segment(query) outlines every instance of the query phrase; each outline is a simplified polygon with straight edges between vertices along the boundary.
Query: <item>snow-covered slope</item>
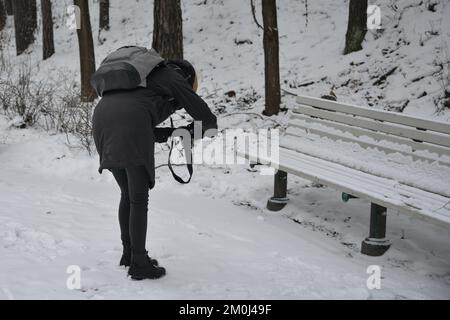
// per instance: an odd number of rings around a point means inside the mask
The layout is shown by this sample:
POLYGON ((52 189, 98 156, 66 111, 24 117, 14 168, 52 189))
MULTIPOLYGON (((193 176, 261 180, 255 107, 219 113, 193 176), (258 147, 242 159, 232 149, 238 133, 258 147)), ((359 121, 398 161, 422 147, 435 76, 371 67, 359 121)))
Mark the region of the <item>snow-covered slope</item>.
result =
MULTIPOLYGON (((348 1, 321 0, 308 2, 307 10, 303 1, 280 1, 278 5, 280 41, 281 75, 284 89, 298 93, 319 96, 327 93, 333 89, 340 101, 348 102, 393 110, 402 110, 406 113, 450 120, 450 111, 439 103, 444 95, 444 88, 449 85, 450 35, 449 27, 450 6, 447 0, 436 1, 404 0, 397 1, 381 0, 376 3, 381 8, 382 30, 369 31, 363 44, 364 50, 346 56, 342 56, 348 16, 348 1), (374 85, 377 79, 396 68, 383 84, 374 85)), ((253 21, 248 4, 238 0, 183 0, 182 4, 184 13, 185 56, 194 62, 203 75, 202 92, 212 102, 222 101, 224 92, 235 90, 239 96, 256 89, 256 98, 263 96, 263 73, 262 34, 253 21)), ((67 27, 67 7, 73 1, 63 0, 54 3, 56 55, 45 63, 41 61, 41 34, 37 34, 38 40, 27 55, 15 59, 14 37, 11 18, 4 36, 6 40, 5 57, 15 66, 21 61, 30 63, 38 77, 60 79, 61 75, 78 80, 78 49, 76 32, 67 27)), ((91 16, 98 64, 109 52, 121 46, 133 44, 151 46, 153 20, 151 0, 132 0, 127 2, 111 0, 111 30, 101 35, 107 41, 101 46, 98 40, 98 2, 91 1, 91 16)), ((253 106, 261 110, 263 103, 262 98, 253 106)), ((286 96, 285 102, 288 107, 293 98, 286 96)))
MULTIPOLYGON (((360 299, 450 298, 450 235, 447 229, 410 218, 394 212, 388 212, 388 236, 394 244, 384 257, 371 258, 359 255, 360 241, 368 235, 369 203, 359 200, 341 204, 339 193, 294 177, 289 178, 290 203, 282 213, 273 214, 263 209, 272 191, 272 178, 248 171, 246 166, 196 166, 194 180, 189 186, 182 186, 173 181, 166 168, 157 169, 157 188, 151 193, 148 243, 150 251, 168 270, 168 277, 156 282, 131 282, 125 278, 126 271, 116 266, 120 256, 120 242, 116 215, 119 192, 110 174, 97 175, 97 157, 89 157, 84 151, 66 148, 64 135, 51 135, 38 129, 9 129, 5 117, 0 117, 0 298, 72 298, 76 299, 129 298, 362 298, 360 299), (82 270, 82 290, 70 291, 66 287, 68 265, 79 265, 82 270), (382 269, 382 290, 369 291, 366 286, 369 265, 380 265, 382 269)), ((318 0, 308 2, 308 23, 306 27, 304 1, 283 1, 278 2, 281 46, 281 72, 284 89, 317 97, 333 89, 339 100, 381 108, 400 108, 409 100, 403 112, 450 121, 449 110, 437 111, 435 102, 443 93, 439 78, 439 65, 445 58, 444 48, 449 45, 448 1, 441 1, 434 12, 427 10, 428 0, 416 7, 413 1, 380 1, 385 31, 377 35, 368 33, 363 51, 342 57, 349 1, 318 0), (376 79, 395 66, 396 70, 382 86, 372 86, 376 79)), ((264 105, 262 35, 253 22, 247 1, 228 0, 183 0, 185 45, 185 57, 193 61, 202 74, 201 93, 218 116, 221 128, 262 128, 287 124, 284 113, 270 120, 259 117, 264 105), (233 89, 237 97, 229 97, 224 94, 233 89)), ((16 68, 24 61, 32 66, 34 76, 59 85, 62 79, 79 79, 77 35, 65 26, 65 6, 72 1, 55 1, 54 15, 58 27, 55 31, 56 55, 47 61, 41 62, 41 44, 39 39, 27 55, 15 58, 14 40, 2 52, 16 68)), ((127 44, 150 45, 152 36, 152 0, 112 1, 110 31, 102 35, 107 40, 102 46, 95 40, 97 62, 114 49, 127 44)), ((157 164, 167 163, 167 151, 164 146, 157 146, 157 164)), ((98 23, 98 3, 91 1, 91 12, 94 31, 98 23)), ((284 107, 291 108, 295 98, 286 94, 283 99, 284 107)), ((12 19, 3 37, 13 39, 12 19)))

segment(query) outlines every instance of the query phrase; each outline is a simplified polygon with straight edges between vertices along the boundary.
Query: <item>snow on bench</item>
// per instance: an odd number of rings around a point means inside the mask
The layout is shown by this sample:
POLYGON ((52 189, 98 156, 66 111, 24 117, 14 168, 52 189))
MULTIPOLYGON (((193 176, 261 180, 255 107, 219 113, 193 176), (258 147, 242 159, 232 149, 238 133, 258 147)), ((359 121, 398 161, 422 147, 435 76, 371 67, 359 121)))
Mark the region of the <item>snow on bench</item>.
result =
POLYGON ((327 100, 301 96, 298 100, 298 105, 291 113, 286 134, 280 138, 279 160, 276 164, 272 158, 248 151, 238 150, 238 154, 254 162, 278 168, 278 172, 275 176, 275 195, 268 201, 268 210, 279 211, 287 204, 287 174, 293 174, 330 187, 343 192, 343 199, 347 201, 353 197, 363 198, 371 201, 370 235, 362 242, 362 253, 374 256, 383 255, 391 245, 386 238, 386 213, 388 208, 438 223, 450 225, 450 123, 432 121, 396 113, 334 102, 327 100))

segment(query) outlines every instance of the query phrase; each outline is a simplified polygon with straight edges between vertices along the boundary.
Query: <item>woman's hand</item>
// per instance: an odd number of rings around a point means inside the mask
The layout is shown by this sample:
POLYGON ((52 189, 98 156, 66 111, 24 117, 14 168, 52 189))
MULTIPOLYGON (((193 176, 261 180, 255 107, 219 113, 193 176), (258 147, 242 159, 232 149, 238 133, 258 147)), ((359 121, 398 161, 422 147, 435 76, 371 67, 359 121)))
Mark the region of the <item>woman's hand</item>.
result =
POLYGON ((171 136, 173 132, 176 129, 168 127, 163 127, 161 128, 156 128, 154 129, 155 141, 158 143, 166 143, 171 136))

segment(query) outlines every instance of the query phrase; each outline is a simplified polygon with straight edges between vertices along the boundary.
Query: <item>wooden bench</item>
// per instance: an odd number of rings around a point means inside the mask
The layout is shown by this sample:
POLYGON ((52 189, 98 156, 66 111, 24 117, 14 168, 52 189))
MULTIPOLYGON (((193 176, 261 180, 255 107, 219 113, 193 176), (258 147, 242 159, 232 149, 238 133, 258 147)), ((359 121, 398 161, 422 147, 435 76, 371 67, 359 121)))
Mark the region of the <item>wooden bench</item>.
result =
POLYGON ((354 197, 370 200, 371 204, 370 225, 369 237, 362 242, 361 253, 373 256, 380 256, 389 249, 390 243, 386 236, 386 224, 387 208, 392 209, 441 224, 450 224, 450 124, 418 118, 397 113, 350 105, 322 99, 301 96, 295 109, 290 112, 289 124, 285 134, 280 139, 279 161, 247 150, 238 150, 238 154, 255 163, 272 166, 278 170, 275 176, 274 196, 268 201, 268 210, 279 211, 287 204, 287 174, 293 174, 317 183, 328 186, 342 192, 344 202, 354 197))

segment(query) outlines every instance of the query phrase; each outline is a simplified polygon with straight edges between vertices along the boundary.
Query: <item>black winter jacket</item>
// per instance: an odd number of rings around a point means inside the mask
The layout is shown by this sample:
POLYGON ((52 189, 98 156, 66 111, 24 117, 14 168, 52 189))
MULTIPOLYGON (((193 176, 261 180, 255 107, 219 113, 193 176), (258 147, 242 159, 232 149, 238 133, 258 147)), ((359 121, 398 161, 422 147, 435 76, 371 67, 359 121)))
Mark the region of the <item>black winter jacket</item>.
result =
POLYGON ((166 120, 178 109, 184 108, 195 121, 202 121, 204 131, 217 128, 217 119, 206 104, 193 90, 187 81, 169 65, 162 65, 153 71, 147 78, 147 88, 139 88, 135 90, 120 90, 106 93, 100 101, 95 109, 93 117, 93 134, 95 143, 100 159, 100 174, 104 169, 123 168, 144 165, 149 175, 151 189, 154 187, 155 177, 154 151, 155 135, 155 127, 166 120))

